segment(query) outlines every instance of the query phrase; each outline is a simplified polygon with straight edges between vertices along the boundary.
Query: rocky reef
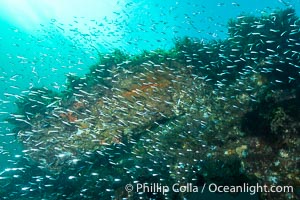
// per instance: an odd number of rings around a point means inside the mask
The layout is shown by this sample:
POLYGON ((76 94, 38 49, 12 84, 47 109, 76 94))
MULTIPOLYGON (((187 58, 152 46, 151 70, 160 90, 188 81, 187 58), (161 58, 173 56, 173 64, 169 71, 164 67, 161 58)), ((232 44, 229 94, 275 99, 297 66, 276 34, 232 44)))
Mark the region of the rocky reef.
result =
MULTIPOLYGON (((48 194, 48 199, 179 199, 187 198, 189 193, 143 193, 127 192, 123 189, 127 183, 159 183, 170 186, 176 183, 183 185, 190 183, 200 187, 205 183, 214 183, 222 185, 239 185, 243 183, 267 185, 292 185, 295 191, 288 193, 259 193, 260 199, 299 199, 300 139, 300 21, 291 8, 260 17, 252 16, 241 16, 228 22, 228 36, 226 40, 205 42, 192 38, 182 38, 175 41, 174 48, 167 50, 158 50, 137 55, 128 55, 118 50, 110 54, 99 55, 99 63, 90 68, 90 72, 83 77, 68 76, 68 89, 61 93, 56 93, 44 88, 36 88, 25 94, 17 103, 20 112, 11 115, 10 122, 15 125, 15 134, 24 146, 24 158, 20 160, 20 165, 25 167, 18 175, 36 184, 31 184, 32 191, 21 193, 24 197, 40 195, 39 191, 44 191, 43 195, 48 194), (38 184, 36 176, 45 177, 38 184)), ((27 184, 13 177, 5 187, 10 191, 13 184, 20 188, 27 184)))

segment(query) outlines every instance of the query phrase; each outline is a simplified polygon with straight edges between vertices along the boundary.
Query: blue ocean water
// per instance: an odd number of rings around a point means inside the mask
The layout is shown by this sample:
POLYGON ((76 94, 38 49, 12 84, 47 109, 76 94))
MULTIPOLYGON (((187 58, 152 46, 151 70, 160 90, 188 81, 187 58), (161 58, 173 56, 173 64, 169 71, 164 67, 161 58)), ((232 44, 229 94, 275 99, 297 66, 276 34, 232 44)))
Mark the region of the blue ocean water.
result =
POLYGON ((267 0, 263 1, 255 0, 250 2, 246 0, 224 1, 214 0, 210 1, 200 0, 188 1, 184 0, 170 1, 162 1, 120 0, 116 1, 78 0, 51 1, 43 0, 38 1, 32 0, 0 0, 0 7, 0 106, 0 171, 13 167, 22 153, 23 149, 13 133, 13 127, 5 119, 17 110, 15 102, 26 91, 34 87, 44 87, 59 92, 63 91, 67 88, 66 83, 67 74, 82 76, 89 72, 90 66, 98 62, 99 53, 109 53, 116 49, 121 50, 132 55, 137 55, 146 50, 151 51, 159 49, 167 50, 173 47, 175 39, 185 37, 197 38, 205 42, 216 40, 222 40, 228 37, 228 20, 239 16, 250 15, 261 16, 279 9, 294 8, 300 17, 300 0, 267 0))

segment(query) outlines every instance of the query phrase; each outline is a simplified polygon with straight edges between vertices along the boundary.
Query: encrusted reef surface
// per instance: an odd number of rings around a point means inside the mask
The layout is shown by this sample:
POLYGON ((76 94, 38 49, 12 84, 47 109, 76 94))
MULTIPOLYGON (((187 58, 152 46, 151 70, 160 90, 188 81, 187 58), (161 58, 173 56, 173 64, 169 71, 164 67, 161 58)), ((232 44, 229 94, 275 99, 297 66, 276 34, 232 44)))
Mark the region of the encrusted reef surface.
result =
POLYGON ((16 126, 15 131, 18 138, 24 145, 24 158, 19 160, 22 167, 17 176, 5 181, 5 190, 12 191, 11 196, 18 195, 51 199, 183 199, 188 193, 125 192, 125 184, 148 183, 158 183, 171 186, 175 183, 182 185, 189 183, 200 187, 205 183, 215 183, 221 185, 240 185, 244 183, 265 185, 292 185, 295 191, 286 193, 259 193, 260 199, 299 199, 300 139, 300 90, 299 86, 300 60, 300 21, 291 8, 260 17, 248 16, 240 16, 228 23, 229 36, 226 40, 205 42, 190 38, 176 39, 174 48, 167 51, 158 50, 137 55, 128 55, 117 50, 110 54, 100 55, 99 64, 91 67, 90 72, 85 77, 68 76, 68 89, 60 94, 52 92, 46 88, 34 88, 16 102, 20 110, 8 120, 16 126), (20 190, 28 186, 31 190, 20 190))

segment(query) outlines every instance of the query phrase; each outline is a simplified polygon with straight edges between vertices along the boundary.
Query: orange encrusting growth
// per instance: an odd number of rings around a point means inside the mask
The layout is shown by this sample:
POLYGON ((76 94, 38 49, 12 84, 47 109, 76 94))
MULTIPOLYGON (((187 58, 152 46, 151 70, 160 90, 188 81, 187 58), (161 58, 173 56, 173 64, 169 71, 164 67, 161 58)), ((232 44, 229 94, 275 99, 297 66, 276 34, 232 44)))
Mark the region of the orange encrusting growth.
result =
POLYGON ((67 112, 66 114, 64 113, 60 114, 60 118, 61 117, 68 120, 70 122, 75 122, 77 120, 77 116, 76 116, 71 112, 67 112))
POLYGON ((139 93, 144 92, 151 91, 155 88, 162 88, 167 86, 169 84, 167 83, 159 83, 161 84, 155 83, 151 83, 153 84, 147 84, 140 86, 136 86, 132 87, 135 88, 131 90, 123 93, 122 96, 126 97, 130 97, 134 96, 136 97, 141 95, 143 95, 139 93))

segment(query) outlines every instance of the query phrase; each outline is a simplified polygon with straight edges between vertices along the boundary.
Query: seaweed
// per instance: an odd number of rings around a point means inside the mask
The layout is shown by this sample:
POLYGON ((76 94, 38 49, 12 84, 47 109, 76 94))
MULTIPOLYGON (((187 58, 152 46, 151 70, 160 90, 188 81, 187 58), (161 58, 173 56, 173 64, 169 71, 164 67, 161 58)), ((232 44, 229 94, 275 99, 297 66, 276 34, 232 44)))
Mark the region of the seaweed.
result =
POLYGON ((82 78, 71 74, 67 76, 67 90, 58 94, 44 88, 32 90, 17 102, 19 114, 23 115, 27 122, 19 123, 18 117, 14 119, 20 135, 19 139, 29 148, 38 146, 39 150, 28 153, 31 159, 41 161, 46 170, 58 175, 60 181, 59 197, 78 198, 82 194, 78 183, 84 183, 89 190, 83 194, 87 198, 106 198, 110 197, 138 199, 162 198, 182 199, 184 194, 171 193, 166 196, 152 193, 134 194, 123 192, 124 185, 132 181, 149 182, 161 182, 168 185, 179 182, 183 184, 192 181, 199 185, 205 182, 214 182, 218 184, 238 185, 242 182, 251 182, 274 183, 273 173, 283 183, 293 182, 295 186, 299 181, 294 166, 298 165, 299 139, 299 65, 300 59, 299 30, 299 19, 295 16, 293 8, 262 16, 242 16, 228 22, 229 37, 224 40, 213 40, 208 42, 195 38, 184 37, 174 39, 174 47, 168 50, 145 51, 137 55, 130 55, 117 49, 109 54, 100 54, 98 63, 90 67, 90 72, 82 78), (57 101, 56 110, 49 106, 57 101), (100 194, 99 189, 108 191, 100 194), (71 187, 63 187, 67 183, 71 187), (102 179, 97 178, 100 173, 102 179))

